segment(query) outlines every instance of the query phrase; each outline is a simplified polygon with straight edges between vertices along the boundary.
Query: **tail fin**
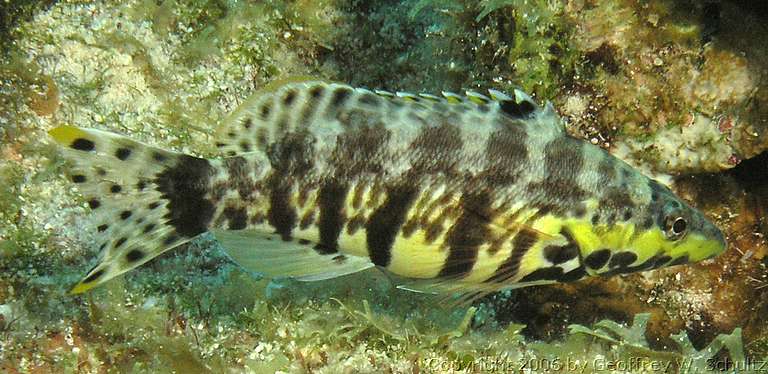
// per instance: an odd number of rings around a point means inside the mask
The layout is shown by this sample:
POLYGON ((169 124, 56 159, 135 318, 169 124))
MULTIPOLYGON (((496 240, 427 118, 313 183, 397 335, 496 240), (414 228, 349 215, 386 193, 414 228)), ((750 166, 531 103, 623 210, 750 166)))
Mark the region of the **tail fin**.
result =
POLYGON ((155 148, 109 132, 66 126, 61 126, 49 131, 50 135, 64 147, 65 156, 72 164, 68 174, 72 181, 78 184, 93 212, 100 252, 100 262, 71 290, 72 294, 82 293, 136 267, 206 231, 214 213, 214 205, 206 197, 214 169, 207 160, 155 148))

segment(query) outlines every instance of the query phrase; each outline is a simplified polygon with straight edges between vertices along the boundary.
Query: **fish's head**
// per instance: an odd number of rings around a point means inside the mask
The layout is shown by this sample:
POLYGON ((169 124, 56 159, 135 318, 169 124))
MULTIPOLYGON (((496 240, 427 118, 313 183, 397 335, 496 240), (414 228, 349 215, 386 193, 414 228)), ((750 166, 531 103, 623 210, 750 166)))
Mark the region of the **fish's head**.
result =
MULTIPOLYGON (((689 205, 667 188, 652 180, 647 180, 644 203, 633 205, 630 219, 610 224, 584 225, 582 230, 578 226, 570 232, 580 245, 586 272, 591 275, 609 275, 642 271, 695 262, 712 258, 725 251, 727 244, 723 233, 699 211, 689 205)), ((631 208, 621 207, 612 216, 631 208)))
POLYGON ((721 230, 705 217, 703 213, 687 204, 668 189, 652 181, 652 202, 648 208, 650 210, 648 215, 653 221, 652 231, 660 233, 655 235, 664 254, 672 259, 667 265, 679 264, 699 261, 712 258, 723 252, 727 246, 726 240, 721 230))

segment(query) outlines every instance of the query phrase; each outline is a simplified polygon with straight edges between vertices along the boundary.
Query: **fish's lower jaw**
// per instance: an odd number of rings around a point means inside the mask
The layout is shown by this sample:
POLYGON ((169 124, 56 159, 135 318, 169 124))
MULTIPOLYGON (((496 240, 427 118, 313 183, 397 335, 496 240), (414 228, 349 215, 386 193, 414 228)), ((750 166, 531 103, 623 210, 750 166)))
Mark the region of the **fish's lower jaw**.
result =
POLYGON ((688 237, 683 239, 685 241, 674 249, 672 253, 682 253, 687 254, 689 258, 689 262, 696 262, 711 259, 716 257, 723 253, 727 248, 727 243, 721 240, 711 239, 699 234, 691 233, 688 237))

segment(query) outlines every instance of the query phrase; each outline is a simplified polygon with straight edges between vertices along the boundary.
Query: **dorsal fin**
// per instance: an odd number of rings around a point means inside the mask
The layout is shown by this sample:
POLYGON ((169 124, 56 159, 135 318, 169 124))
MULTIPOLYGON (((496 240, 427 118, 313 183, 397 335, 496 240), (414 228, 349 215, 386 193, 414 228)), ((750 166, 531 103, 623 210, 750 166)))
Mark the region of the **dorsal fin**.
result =
POLYGON ((286 85, 294 83, 299 83, 315 81, 319 81, 318 79, 308 76, 298 75, 300 76, 291 76, 272 81, 259 89, 246 98, 246 100, 242 103, 222 121, 216 132, 216 139, 225 139, 227 130, 232 129, 232 125, 235 119, 242 117, 242 112, 245 111, 252 110, 257 102, 263 97, 267 95, 273 94, 286 85))
POLYGON ((368 111, 391 111, 404 106, 417 107, 424 110, 440 112, 445 111, 445 105, 461 105, 482 115, 505 115, 517 120, 526 121, 537 127, 537 133, 548 134, 553 137, 563 134, 565 128, 549 102, 543 108, 536 104, 531 97, 516 88, 512 96, 495 90, 489 90, 490 97, 474 91, 468 91, 463 95, 442 91, 442 97, 426 93, 394 92, 356 88, 342 84, 326 82, 309 77, 291 77, 270 83, 252 95, 222 122, 216 134, 216 146, 226 157, 251 152, 266 151, 266 146, 282 134, 312 127, 320 124, 332 130, 338 114, 353 108, 368 111), (380 105, 387 102, 397 105, 380 105))
POLYGON ((259 148, 265 146, 278 130, 287 131, 294 120, 292 107, 303 106, 304 95, 297 95, 303 88, 315 86, 324 88, 330 84, 309 76, 292 76, 286 78, 273 81, 252 94, 219 124, 215 137, 215 145, 223 155, 228 156, 264 150, 259 148), (283 95, 282 101, 278 101, 276 96, 283 95), (295 90, 291 91, 292 86, 295 90))

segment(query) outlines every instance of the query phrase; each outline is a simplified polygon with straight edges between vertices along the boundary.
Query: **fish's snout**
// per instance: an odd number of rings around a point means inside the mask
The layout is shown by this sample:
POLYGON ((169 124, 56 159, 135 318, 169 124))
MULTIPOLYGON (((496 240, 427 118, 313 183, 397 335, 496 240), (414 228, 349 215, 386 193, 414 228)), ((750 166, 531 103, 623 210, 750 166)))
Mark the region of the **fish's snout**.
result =
POLYGON ((706 252, 703 257, 706 259, 714 258, 726 250, 728 245, 727 240, 723 232, 712 222, 699 212, 696 212, 697 230, 705 240, 702 244, 702 249, 706 252))
POLYGON ((709 226, 707 229, 709 238, 710 236, 719 243, 720 250, 711 257, 713 257, 718 255, 726 250, 728 246, 727 240, 724 234, 718 227, 713 224, 708 222, 709 226))

